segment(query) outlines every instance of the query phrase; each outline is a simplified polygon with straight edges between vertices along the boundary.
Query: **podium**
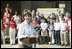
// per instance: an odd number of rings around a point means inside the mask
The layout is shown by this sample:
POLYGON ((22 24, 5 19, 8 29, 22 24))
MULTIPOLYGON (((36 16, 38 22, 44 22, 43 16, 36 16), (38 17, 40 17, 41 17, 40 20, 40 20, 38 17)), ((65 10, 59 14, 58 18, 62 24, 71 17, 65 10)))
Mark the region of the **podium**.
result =
MULTIPOLYGON (((23 43, 30 44, 34 44, 38 43, 37 40, 37 38, 35 37, 30 37, 32 38, 26 37, 20 39, 23 43)), ((43 37, 44 43, 48 43, 50 41, 50 37, 46 36, 42 37, 41 35, 42 39, 43 37)))
POLYGON ((28 38, 30 37, 26 37, 21 39, 20 40, 25 43, 30 44, 36 43, 36 38, 34 37, 28 38))

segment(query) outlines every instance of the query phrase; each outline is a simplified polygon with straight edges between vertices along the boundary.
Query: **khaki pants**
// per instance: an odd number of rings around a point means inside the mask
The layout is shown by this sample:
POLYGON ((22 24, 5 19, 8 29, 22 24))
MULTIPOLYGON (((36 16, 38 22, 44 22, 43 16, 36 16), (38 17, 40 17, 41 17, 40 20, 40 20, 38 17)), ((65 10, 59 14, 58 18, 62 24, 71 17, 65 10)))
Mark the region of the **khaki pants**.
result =
POLYGON ((61 44, 67 44, 67 31, 61 31, 60 34, 61 40, 61 44))
POLYGON ((23 43, 19 40, 21 39, 18 39, 18 44, 22 44, 23 43))
POLYGON ((54 39, 54 31, 49 31, 49 36, 52 44, 53 43, 55 42, 54 39))
POLYGON ((71 31, 70 29, 69 34, 70 45, 71 47, 71 31))
POLYGON ((9 25, 5 25, 5 30, 6 36, 9 36, 9 25))
POLYGON ((48 36, 47 31, 46 29, 45 32, 41 31, 41 36, 48 36))
POLYGON ((10 26, 9 30, 10 42, 10 44, 15 44, 15 39, 16 29, 15 28, 11 28, 10 26))
POLYGON ((1 34, 3 42, 4 45, 5 43, 5 34, 4 30, 1 30, 1 34))

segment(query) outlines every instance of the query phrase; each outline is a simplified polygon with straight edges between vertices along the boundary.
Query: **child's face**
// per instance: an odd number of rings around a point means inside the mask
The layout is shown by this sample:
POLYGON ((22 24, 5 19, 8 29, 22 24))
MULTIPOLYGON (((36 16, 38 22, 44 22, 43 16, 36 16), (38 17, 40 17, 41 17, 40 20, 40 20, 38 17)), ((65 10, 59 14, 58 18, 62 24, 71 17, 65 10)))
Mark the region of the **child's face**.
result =
POLYGON ((67 11, 66 16, 69 16, 69 13, 67 11))
POLYGON ((36 21, 36 18, 34 18, 34 21, 36 21))
POLYGON ((32 13, 35 13, 34 9, 33 11, 32 9, 32 13))
POLYGON ((52 23, 52 19, 50 19, 50 23, 52 23))
POLYGON ((55 14, 52 14, 52 16, 55 16, 55 14))
POLYGON ((57 22, 59 22, 57 18, 56 21, 57 22))
POLYGON ((42 20, 42 22, 45 22, 45 20, 42 20))
POLYGON ((52 14, 52 18, 56 17, 55 16, 55 14, 52 14))
POLYGON ((45 16, 43 15, 45 14, 41 14, 41 17, 45 16))
POLYGON ((64 24, 65 21, 66 20, 62 20, 64 24))

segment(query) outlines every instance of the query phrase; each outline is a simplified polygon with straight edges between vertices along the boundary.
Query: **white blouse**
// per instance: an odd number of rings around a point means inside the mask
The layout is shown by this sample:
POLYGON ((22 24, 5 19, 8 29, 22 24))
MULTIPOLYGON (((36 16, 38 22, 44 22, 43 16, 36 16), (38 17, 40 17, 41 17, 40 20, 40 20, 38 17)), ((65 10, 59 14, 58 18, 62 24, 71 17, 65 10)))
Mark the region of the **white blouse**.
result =
POLYGON ((36 37, 34 28, 32 23, 29 24, 25 21, 21 23, 19 29, 17 38, 22 38, 27 36, 30 37, 36 37))
POLYGON ((54 29, 56 30, 60 30, 60 22, 57 23, 56 21, 54 24, 54 29))

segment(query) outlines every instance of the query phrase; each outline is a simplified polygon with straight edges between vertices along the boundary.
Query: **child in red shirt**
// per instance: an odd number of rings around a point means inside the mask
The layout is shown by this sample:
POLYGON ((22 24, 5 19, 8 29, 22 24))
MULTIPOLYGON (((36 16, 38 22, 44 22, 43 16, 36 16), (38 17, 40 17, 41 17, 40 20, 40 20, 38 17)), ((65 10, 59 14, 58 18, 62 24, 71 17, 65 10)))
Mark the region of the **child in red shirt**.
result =
POLYGON ((6 11, 3 16, 3 18, 8 16, 9 20, 11 20, 12 15, 13 14, 8 12, 10 11, 6 11))
POLYGON ((68 22, 72 19, 68 18, 70 17, 70 13, 68 12, 66 12, 65 21, 66 24, 67 22, 67 31, 69 31, 69 29, 68 22))
POLYGON ((5 24, 4 26, 3 21, 1 18, 1 37, 2 35, 3 44, 5 44, 5 30, 4 32, 5 28, 5 24))
POLYGON ((69 29, 68 22, 72 20, 70 18, 66 18, 68 19, 65 19, 65 23, 67 23, 67 31, 69 31, 69 29))
POLYGON ((16 23, 14 22, 14 18, 12 17, 10 22, 8 23, 10 27, 9 30, 10 42, 11 46, 13 44, 15 44, 15 40, 16 28, 16 23))
POLYGON ((32 22, 33 26, 34 25, 36 36, 36 37, 38 41, 39 31, 38 30, 39 26, 39 22, 37 22, 37 18, 35 16, 32 22))
POLYGON ((40 23, 38 21, 37 23, 37 18, 35 16, 34 19, 32 22, 32 24, 36 25, 40 23))
POLYGON ((11 14, 12 12, 12 8, 9 7, 9 4, 7 4, 5 10, 6 12, 8 10, 11 14))

